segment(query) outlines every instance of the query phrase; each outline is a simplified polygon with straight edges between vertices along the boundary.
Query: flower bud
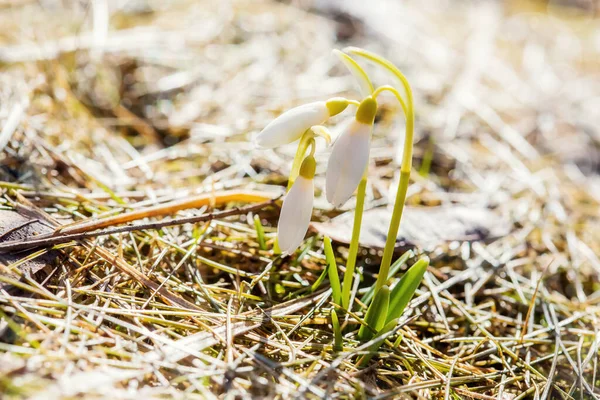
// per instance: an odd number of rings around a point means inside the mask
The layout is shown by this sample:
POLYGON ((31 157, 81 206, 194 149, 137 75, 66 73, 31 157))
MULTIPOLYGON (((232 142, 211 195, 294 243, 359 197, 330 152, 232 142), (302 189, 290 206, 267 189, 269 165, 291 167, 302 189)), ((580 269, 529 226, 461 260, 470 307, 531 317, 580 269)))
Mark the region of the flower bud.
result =
POLYGON ((303 133, 313 126, 322 124, 332 116, 336 115, 345 110, 348 105, 348 100, 343 98, 333 98, 327 101, 320 101, 302 105, 286 111, 266 126, 259 134, 254 137, 254 141, 258 146, 266 148, 272 148, 287 144, 299 139, 303 133))
POLYGON ((279 246, 283 254, 291 254, 300 246, 306 234, 312 215, 314 195, 314 184, 313 180, 315 172, 316 163, 314 157, 308 156, 304 160, 301 166, 299 175, 294 182, 283 203, 278 224, 278 240, 279 246))
POLYGON ((326 173, 326 196, 328 201, 336 207, 343 205, 352 195, 360 182, 368 164, 373 123, 377 108, 377 102, 370 96, 362 101, 358 108, 355 118, 339 136, 333 146, 326 173))

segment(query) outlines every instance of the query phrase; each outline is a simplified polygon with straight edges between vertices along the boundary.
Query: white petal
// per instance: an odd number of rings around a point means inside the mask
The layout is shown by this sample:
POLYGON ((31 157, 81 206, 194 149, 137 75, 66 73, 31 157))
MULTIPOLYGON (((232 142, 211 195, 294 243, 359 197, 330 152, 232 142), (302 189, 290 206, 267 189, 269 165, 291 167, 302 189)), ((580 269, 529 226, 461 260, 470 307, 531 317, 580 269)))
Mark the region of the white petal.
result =
POLYGON ((254 138, 255 143, 260 147, 271 148, 290 143, 300 138, 303 133, 312 126, 321 124, 329 118, 329 112, 325 102, 320 101, 307 104, 288 110, 270 123, 254 138))
POLYGON ((341 133, 334 145, 328 163, 326 175, 326 194, 327 200, 338 208, 350 198, 360 182, 364 172, 368 165, 372 125, 363 124, 355 120, 348 125, 347 131, 341 133))
POLYGON ((313 207, 314 189, 313 180, 298 176, 292 187, 284 199, 278 224, 278 244, 283 254, 290 254, 294 252, 302 242, 306 234, 311 219, 313 207))

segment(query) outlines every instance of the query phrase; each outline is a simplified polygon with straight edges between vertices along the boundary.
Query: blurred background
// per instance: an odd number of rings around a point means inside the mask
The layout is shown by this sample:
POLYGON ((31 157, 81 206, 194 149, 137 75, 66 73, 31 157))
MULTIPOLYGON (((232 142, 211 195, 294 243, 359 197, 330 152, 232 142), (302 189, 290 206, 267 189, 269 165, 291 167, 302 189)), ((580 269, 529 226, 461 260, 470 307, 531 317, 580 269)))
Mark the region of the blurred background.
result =
MULTIPOLYGON (((258 153, 245 142, 282 111, 297 104, 338 95, 358 98, 355 84, 330 50, 355 45, 377 52, 397 63, 414 86, 417 114, 417 161, 427 150, 435 151, 432 166, 440 178, 461 179, 467 171, 452 164, 474 163, 478 173, 468 178, 479 192, 495 193, 507 178, 503 168, 516 172, 513 177, 530 186, 538 179, 520 167, 535 168, 548 159, 565 163, 572 179, 579 180, 597 170, 599 133, 600 37, 599 6, 597 1, 290 1, 155 1, 145 0, 51 1, 5 0, 0 3, 0 121, 21 120, 28 114, 23 138, 5 133, 0 143, 3 149, 17 137, 20 146, 11 146, 1 169, 0 179, 34 184, 44 172, 18 160, 29 158, 33 137, 40 138, 96 180, 116 190, 194 186, 206 183, 206 178, 223 185, 239 185, 248 176, 253 185, 288 174, 293 148, 258 153), (480 157, 470 160, 472 147, 480 157)), ((391 97, 381 110, 373 155, 383 165, 396 156, 394 148, 404 125, 391 97)), ((600 193, 595 179, 585 180, 588 192, 597 200, 600 193)), ((371 70, 377 83, 386 84, 390 78, 371 70)), ((93 183, 73 175, 79 186, 93 183)))

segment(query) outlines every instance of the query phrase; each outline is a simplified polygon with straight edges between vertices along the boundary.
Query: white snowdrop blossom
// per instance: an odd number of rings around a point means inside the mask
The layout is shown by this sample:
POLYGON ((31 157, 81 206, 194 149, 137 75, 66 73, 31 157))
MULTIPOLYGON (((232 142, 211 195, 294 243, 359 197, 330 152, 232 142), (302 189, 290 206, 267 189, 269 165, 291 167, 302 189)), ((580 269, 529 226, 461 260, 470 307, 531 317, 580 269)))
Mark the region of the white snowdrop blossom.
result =
POLYGON ((333 98, 327 101, 318 101, 296 107, 285 112, 268 124, 259 134, 254 137, 254 141, 257 146, 265 148, 273 148, 290 143, 300 138, 302 134, 313 126, 322 124, 329 118, 342 112, 348 105, 348 100, 341 98, 333 98))
POLYGON ((309 156, 304 159, 300 169, 300 173, 285 198, 281 210, 278 226, 277 236, 279 246, 283 254, 291 254, 300 246, 307 232, 312 215, 314 194, 314 185, 313 180, 315 172, 316 164, 315 160, 313 156, 309 156))
POLYGON ((377 106, 376 100, 369 96, 364 99, 359 106, 355 117, 340 134, 333 146, 331 155, 329 159, 326 174, 326 196, 328 201, 336 207, 340 207, 351 197, 361 180, 368 164, 372 129, 377 106))

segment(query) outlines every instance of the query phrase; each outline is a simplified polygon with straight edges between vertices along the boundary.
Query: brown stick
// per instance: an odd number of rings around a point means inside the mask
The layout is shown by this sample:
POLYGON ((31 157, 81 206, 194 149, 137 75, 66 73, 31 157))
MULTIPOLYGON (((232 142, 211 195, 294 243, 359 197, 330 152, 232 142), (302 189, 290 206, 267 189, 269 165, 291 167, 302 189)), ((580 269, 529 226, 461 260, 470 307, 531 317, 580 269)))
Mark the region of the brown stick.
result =
POLYGON ((209 205, 217 206, 231 202, 235 202, 254 203, 268 201, 281 196, 279 194, 257 191, 217 191, 219 192, 208 193, 189 198, 125 213, 105 218, 68 225, 57 228, 55 235, 60 233, 65 234, 71 234, 91 231, 110 226, 123 224, 148 217, 162 216, 176 213, 178 211, 193 208, 198 208, 209 205))
MULTIPOLYGON (((113 255, 110 251, 100 246, 94 246, 93 243, 84 239, 81 243, 89 249, 91 249, 102 258, 113 265, 123 273, 128 275, 146 287, 156 292, 167 304, 174 305, 187 309, 197 311, 204 311, 202 308, 187 300, 172 293, 147 277, 140 271, 131 266, 122 258, 117 255, 113 255)), ((34 215, 42 221, 45 221, 54 226, 58 226, 58 222, 53 218, 42 210, 38 208, 32 203, 17 192, 16 197, 20 202, 18 205, 22 210, 30 215, 34 215)))
POLYGON ((164 227, 209 221, 214 219, 218 219, 230 216, 242 214, 259 210, 274 204, 278 198, 274 198, 264 202, 243 207, 238 207, 231 209, 198 216, 176 218, 163 221, 110 228, 98 231, 63 234, 56 236, 50 235, 46 235, 25 241, 8 241, 0 244, 0 253, 5 253, 39 247, 47 247, 53 245, 100 236, 150 229, 160 229, 164 227))

